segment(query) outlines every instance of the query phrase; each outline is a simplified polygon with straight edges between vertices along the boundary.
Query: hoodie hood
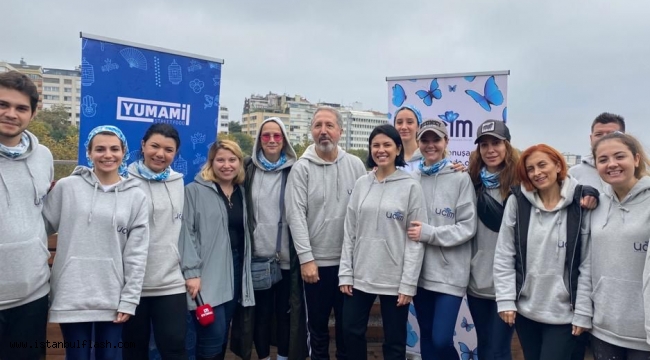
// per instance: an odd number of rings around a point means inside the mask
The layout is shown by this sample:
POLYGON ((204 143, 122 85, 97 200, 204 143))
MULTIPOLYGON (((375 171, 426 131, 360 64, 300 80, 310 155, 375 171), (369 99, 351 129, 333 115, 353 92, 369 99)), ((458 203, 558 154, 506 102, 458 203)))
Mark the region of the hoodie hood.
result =
MULTIPOLYGON (((93 210, 95 203, 97 191, 101 184, 99 180, 91 168, 84 166, 77 166, 72 172, 71 176, 79 176, 90 186, 94 187, 93 195, 91 201, 91 208, 88 219, 88 223, 92 223, 93 210)), ((122 178, 120 182, 115 185, 110 191, 115 194, 114 211, 113 209, 112 223, 115 227, 116 223, 116 216, 119 199, 119 192, 123 192, 132 188, 140 187, 140 184, 133 178, 122 178)))
POLYGON ((320 165, 330 165, 338 163, 345 155, 346 153, 341 147, 337 145, 338 152, 337 158, 332 162, 327 161, 319 157, 315 149, 315 144, 311 144, 305 151, 301 157, 301 159, 304 158, 315 164, 320 165))
MULTIPOLYGON (((0 158, 7 159, 13 161, 19 161, 23 163, 27 170, 32 184, 34 200, 33 200, 35 204, 39 202, 39 198, 41 197, 37 188, 35 174, 34 170, 30 166, 29 161, 26 160, 39 148, 39 143, 37 137, 28 131, 24 131, 30 139, 30 144, 25 152, 15 158, 9 158, 0 152, 0 158)), ((5 192, 7 199, 7 205, 12 206, 12 197, 11 192, 7 184, 7 180, 4 177, 8 175, 3 174, 3 170, 7 171, 6 167, 5 169, 0 169, 0 185, 4 189, 0 189, 0 191, 5 192)), ((48 155, 51 159, 51 154, 48 155)))
POLYGON ((536 189, 532 191, 528 191, 523 184, 520 185, 522 192, 529 201, 533 206, 541 211, 552 212, 568 207, 572 203, 575 190, 575 188, 578 184, 577 180, 569 175, 567 175, 566 179, 562 182, 560 191, 560 195, 561 199, 553 210, 547 210, 544 205, 536 189))
POLYGON ((593 168, 595 168, 595 162, 592 154, 589 154, 582 157, 581 163, 589 166, 593 168))
POLYGON ((155 195, 152 189, 152 183, 161 184, 164 186, 167 198, 171 206, 172 222, 179 220, 177 214, 181 213, 183 208, 182 203, 178 207, 178 201, 174 201, 172 195, 170 188, 172 182, 181 181, 181 188, 182 184, 183 174, 176 172, 172 169, 170 169, 170 173, 166 180, 158 181, 151 181, 142 177, 139 172, 136 163, 133 163, 128 166, 128 173, 133 176, 133 178, 147 184, 148 192, 152 206, 149 212, 150 217, 154 224, 156 224, 158 219, 157 218, 156 203, 155 199, 160 198, 155 195))
POLYGON ((297 156, 289 140, 286 130, 285 126, 279 117, 272 117, 263 121, 259 128, 257 129, 257 133, 254 144, 252 150, 252 154, 251 159, 254 164, 260 169, 264 170, 264 168, 260 163, 257 155, 259 151, 262 151, 261 142, 260 135, 261 137, 261 130, 265 124, 269 122, 273 122, 277 123, 280 127, 283 134, 283 147, 282 152, 284 152, 288 160, 282 165, 275 170, 278 171, 293 165, 297 159, 297 156))
POLYGON ((619 209, 623 222, 625 222, 626 215, 630 212, 630 208, 635 207, 638 203, 647 201, 647 200, 650 195, 650 177, 644 175, 632 188, 622 201, 620 201, 612 188, 610 187, 605 188, 604 192, 601 196, 607 197, 608 206, 606 218, 601 228, 605 228, 614 213, 614 206, 619 209))
POLYGON ((396 117, 399 112, 404 109, 407 109, 411 111, 415 114, 417 121, 418 127, 422 122, 422 116, 419 110, 415 107, 411 105, 403 105, 396 110, 393 116, 393 124, 395 124, 396 117))
POLYGON ((13 160, 21 160, 29 157, 38 146, 39 142, 36 136, 30 132, 24 129, 24 133, 29 137, 30 143, 26 151, 22 154, 14 158, 9 158, 5 155, 1 152, 0 153, 0 157, 8 158, 8 159, 13 160))

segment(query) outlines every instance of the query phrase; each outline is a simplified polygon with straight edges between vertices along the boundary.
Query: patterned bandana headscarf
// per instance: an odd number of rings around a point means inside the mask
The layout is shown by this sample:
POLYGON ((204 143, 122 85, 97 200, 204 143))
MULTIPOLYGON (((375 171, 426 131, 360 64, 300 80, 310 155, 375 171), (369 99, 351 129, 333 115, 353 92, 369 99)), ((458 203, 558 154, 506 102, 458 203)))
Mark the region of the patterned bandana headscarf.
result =
POLYGON ((94 166, 89 154, 88 150, 88 146, 95 135, 101 132, 109 132, 115 134, 121 141, 124 146, 124 156, 121 164, 118 169, 118 173, 123 177, 128 177, 127 165, 126 164, 129 157, 129 151, 127 142, 126 138, 120 129, 114 126, 110 125, 102 125, 94 128, 88 135, 86 142, 84 143, 84 147, 86 150, 86 159, 89 167, 93 168, 94 166))

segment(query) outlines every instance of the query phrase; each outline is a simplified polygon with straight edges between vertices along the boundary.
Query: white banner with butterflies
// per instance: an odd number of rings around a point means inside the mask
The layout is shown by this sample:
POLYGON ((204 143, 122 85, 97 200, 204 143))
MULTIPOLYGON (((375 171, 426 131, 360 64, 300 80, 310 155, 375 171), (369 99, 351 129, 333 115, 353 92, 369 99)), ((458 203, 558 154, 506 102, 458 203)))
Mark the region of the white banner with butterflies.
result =
MULTIPOLYGON (((443 120, 447 126, 449 137, 449 158, 453 161, 461 161, 465 166, 469 165, 469 154, 477 148, 474 143, 477 129, 482 122, 489 119, 507 121, 507 78, 510 71, 491 72, 391 77, 386 78, 388 86, 389 120, 393 122, 393 115, 398 108, 405 105, 415 106, 420 112, 423 120, 432 119, 443 120)), ((459 312, 454 337, 454 343, 462 360, 477 360, 475 329, 465 298, 459 312)), ((412 354, 420 354, 419 330, 414 309, 411 305, 408 324, 407 351, 412 354)))
POLYGON ((507 79, 509 71, 474 73, 392 77, 387 77, 388 89, 389 117, 392 121, 395 110, 404 105, 413 105, 421 112, 423 120, 432 119, 443 120, 447 125, 450 139, 448 148, 450 160, 463 162, 467 167, 469 159, 470 152, 476 149, 474 142, 477 128, 485 120, 491 119, 507 121, 507 79))

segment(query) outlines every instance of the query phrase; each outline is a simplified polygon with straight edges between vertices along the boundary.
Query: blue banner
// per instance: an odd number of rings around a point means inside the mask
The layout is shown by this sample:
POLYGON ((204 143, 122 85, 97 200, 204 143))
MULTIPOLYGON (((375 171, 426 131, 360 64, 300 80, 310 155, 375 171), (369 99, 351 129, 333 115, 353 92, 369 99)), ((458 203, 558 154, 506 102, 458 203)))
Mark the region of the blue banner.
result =
POLYGON ((89 132, 98 125, 115 125, 123 131, 129 144, 128 164, 140 159, 140 142, 147 128, 154 123, 161 122, 171 124, 178 130, 181 140, 180 151, 171 167, 176 171, 185 175, 185 183, 191 182, 207 159, 207 151, 216 138, 222 60, 198 58, 188 54, 178 53, 101 38, 89 37, 82 34, 82 53, 81 76, 79 164, 86 165, 86 150, 83 146, 89 132))

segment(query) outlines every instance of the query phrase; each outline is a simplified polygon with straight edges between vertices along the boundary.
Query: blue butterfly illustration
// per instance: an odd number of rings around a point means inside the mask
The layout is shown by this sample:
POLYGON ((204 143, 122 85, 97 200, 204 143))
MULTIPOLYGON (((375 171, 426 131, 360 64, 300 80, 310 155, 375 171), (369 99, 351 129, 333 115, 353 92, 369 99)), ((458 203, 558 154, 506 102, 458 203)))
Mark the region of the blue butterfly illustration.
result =
POLYGON ((442 98, 442 92, 439 88, 438 84, 437 79, 433 79, 430 84, 429 90, 420 90, 415 93, 419 98, 423 100, 424 104, 431 107, 434 98, 438 100, 442 98))
POLYGON ((455 111, 446 111, 445 114, 441 115, 438 115, 438 117, 442 120, 447 122, 450 123, 454 122, 459 116, 459 114, 454 112, 455 111))
POLYGON ((475 80, 476 76, 465 76, 464 79, 469 82, 473 82, 475 80))
POLYGON ((499 106, 499 105, 503 104, 504 99, 503 95, 501 91, 496 84, 494 76, 490 76, 487 80, 484 86, 484 94, 482 95, 477 92, 473 90, 466 90, 465 92, 485 110, 489 112, 491 109, 491 105, 499 106))
POLYGON ((507 121, 507 107, 504 107, 502 114, 503 122, 506 123, 507 121))
POLYGON ((464 360, 479 360, 477 348, 470 350, 468 346, 464 343, 463 342, 459 342, 459 344, 461 352, 461 359, 464 360))
POLYGON ((392 102, 394 106, 399 107, 403 104, 407 97, 404 89, 401 85, 397 84, 395 84, 392 89, 392 102))
POLYGON ((387 113, 387 117, 389 120, 392 119, 392 115, 389 111, 389 113, 387 113))
POLYGON ((469 324, 466 318, 467 317, 463 317, 461 324, 461 328, 463 328, 467 331, 465 332, 471 332, 472 330, 475 326, 474 324, 469 324))
POLYGON ((457 87, 457 85, 448 85, 448 88, 449 92, 455 92, 457 87))
POLYGON ((418 334, 413 328, 409 322, 407 322, 407 340, 406 342, 407 346, 412 348, 416 346, 419 340, 419 338, 418 334))

